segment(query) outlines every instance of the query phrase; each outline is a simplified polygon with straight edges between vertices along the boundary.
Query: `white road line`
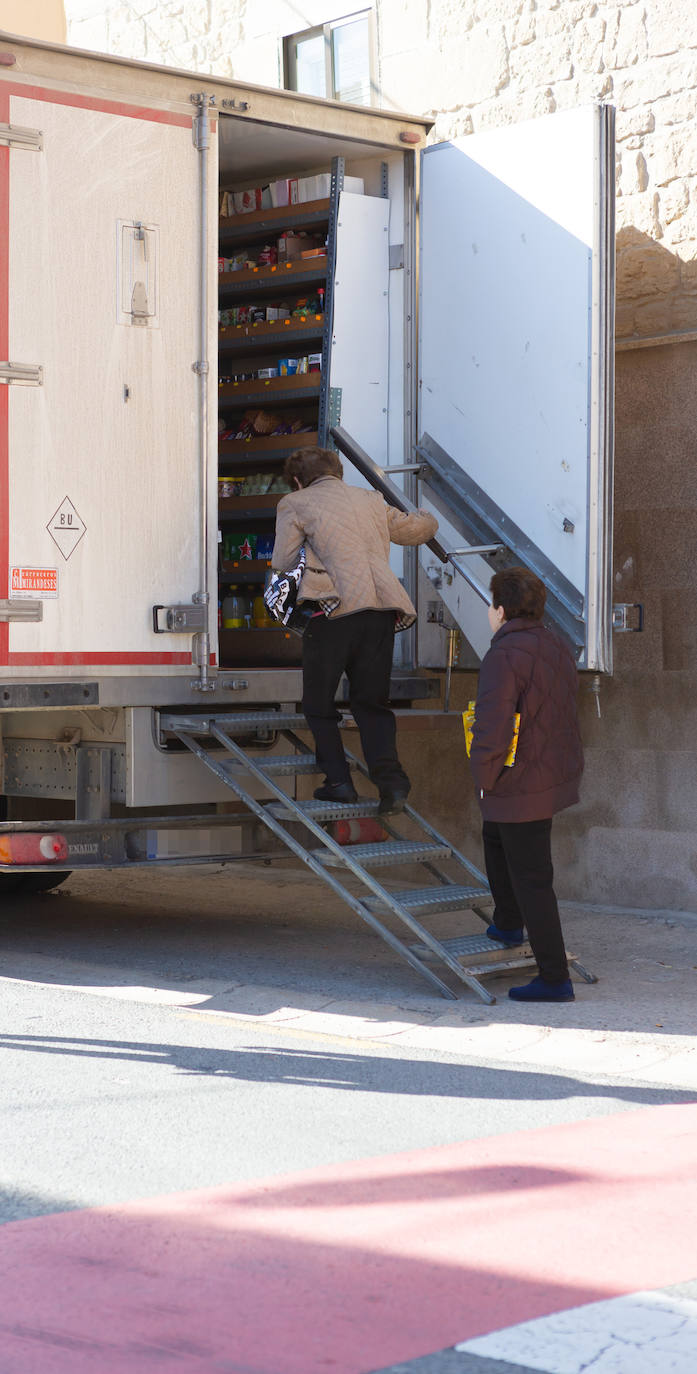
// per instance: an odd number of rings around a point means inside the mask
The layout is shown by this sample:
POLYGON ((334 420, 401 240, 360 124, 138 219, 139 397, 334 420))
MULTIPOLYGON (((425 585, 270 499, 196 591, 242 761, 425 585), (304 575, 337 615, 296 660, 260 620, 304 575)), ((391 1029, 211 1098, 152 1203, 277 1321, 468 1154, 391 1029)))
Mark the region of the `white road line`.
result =
POLYGON ((660 1291, 647 1291, 581 1306, 501 1330, 455 1346, 458 1352, 507 1361, 551 1374, 581 1374, 592 1369, 592 1374, 694 1374, 697 1364, 697 1302, 660 1291))

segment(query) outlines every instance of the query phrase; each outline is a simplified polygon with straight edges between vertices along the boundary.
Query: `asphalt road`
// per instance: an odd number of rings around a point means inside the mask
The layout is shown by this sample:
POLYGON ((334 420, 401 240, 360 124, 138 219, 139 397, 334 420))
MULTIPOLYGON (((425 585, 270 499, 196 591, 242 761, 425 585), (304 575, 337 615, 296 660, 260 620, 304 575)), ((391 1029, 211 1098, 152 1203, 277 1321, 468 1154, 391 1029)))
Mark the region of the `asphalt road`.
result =
POLYGON ((645 927, 629 1002, 616 969, 597 991, 580 984, 578 1003, 538 1011, 501 1000, 491 1009, 471 997, 444 1004, 357 921, 293 871, 79 875, 56 894, 4 902, 0 915, 0 1356, 0 1374, 307 1374, 509 1374, 527 1374, 524 1360, 452 1348, 466 1337, 634 1289, 645 1272, 679 1328, 683 1313, 667 1289, 697 1273, 689 1229, 676 1249, 692 1162, 682 1157, 692 1131, 695 1091, 691 1062, 680 1068, 692 1018, 692 931, 645 927), (673 1079, 641 1077, 632 1058, 641 1043, 646 1062, 668 1044, 673 1079), (614 1207, 613 1245, 599 1285, 597 1253, 614 1207), (537 1058, 494 1053, 524 1036, 537 1058), (568 1216, 584 1244, 559 1245, 568 1216), (644 1232, 625 1244, 623 1233, 645 1212, 644 1232), (618 1071, 597 1073, 606 1052, 618 1071), (662 1245, 657 1213, 667 1218, 662 1245), (592 1050, 594 1072, 581 1067, 592 1050))
MULTIPOLYGON (((278 1027, 268 1021, 158 1003, 168 989, 198 988, 204 975, 232 974, 229 951, 239 937, 238 917, 207 913, 197 921, 184 875, 179 878, 180 898, 169 913, 156 874, 129 892, 115 875, 82 876, 63 893, 6 904, 0 920, 2 995, 0 1003, 0 1215, 4 1220, 219 1184, 344 1161, 583 1119, 632 1107, 686 1099, 688 1094, 644 1084, 478 1061, 471 1055, 445 1054, 278 1027)), ((370 935, 361 943, 353 926, 337 931, 337 941, 352 945, 355 960, 337 971, 333 964, 331 919, 315 939, 324 982, 369 998, 403 976, 402 967, 370 935)), ((242 950, 257 976, 265 963, 271 981, 279 979, 279 926, 275 922, 276 950, 269 955, 269 930, 258 909, 248 915, 242 950)), ((464 1013, 476 1025, 485 1010, 470 998, 464 1013)), ((302 999, 303 990, 289 986, 285 997, 302 999)))

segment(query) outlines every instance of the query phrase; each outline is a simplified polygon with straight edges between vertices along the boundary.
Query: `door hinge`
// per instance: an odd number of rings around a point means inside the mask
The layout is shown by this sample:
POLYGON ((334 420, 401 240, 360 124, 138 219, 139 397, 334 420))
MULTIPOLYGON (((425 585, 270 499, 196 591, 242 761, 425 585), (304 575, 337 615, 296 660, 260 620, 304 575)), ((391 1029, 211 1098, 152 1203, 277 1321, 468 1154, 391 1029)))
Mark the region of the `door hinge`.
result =
POLYGON ((642 603, 620 603, 614 605, 612 611, 612 629, 616 632, 642 632, 644 627, 644 608, 642 603), (635 623, 630 623, 631 613, 634 613, 635 623))
POLYGON ((14 384, 39 386, 43 384, 43 368, 39 365, 14 363, 10 361, 1 361, 0 366, 0 384, 14 384))
POLYGON ((208 605, 178 604, 169 606, 161 605, 153 606, 153 629, 155 634, 186 634, 191 635, 208 629, 208 605))
POLYGON ((43 618, 43 605, 42 601, 26 600, 0 600, 0 622, 20 621, 25 622, 40 622, 43 618))
POLYGON ((43 147, 43 136, 40 130, 11 125, 6 123, 0 123, 0 144, 14 148, 23 148, 28 150, 41 151, 43 147))

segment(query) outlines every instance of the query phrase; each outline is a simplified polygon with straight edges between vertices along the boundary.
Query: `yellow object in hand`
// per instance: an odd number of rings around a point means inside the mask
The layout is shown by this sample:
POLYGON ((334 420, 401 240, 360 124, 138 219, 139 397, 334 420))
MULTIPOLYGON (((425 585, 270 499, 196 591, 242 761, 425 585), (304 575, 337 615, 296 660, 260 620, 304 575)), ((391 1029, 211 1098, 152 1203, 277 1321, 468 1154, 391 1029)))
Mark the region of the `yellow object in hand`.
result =
MULTIPOLYGON (((470 701, 466 709, 462 714, 465 737, 466 755, 470 757, 475 719, 475 701, 470 701)), ((515 713, 513 735, 505 761, 504 766, 511 767, 515 764, 520 726, 520 713, 515 713)))

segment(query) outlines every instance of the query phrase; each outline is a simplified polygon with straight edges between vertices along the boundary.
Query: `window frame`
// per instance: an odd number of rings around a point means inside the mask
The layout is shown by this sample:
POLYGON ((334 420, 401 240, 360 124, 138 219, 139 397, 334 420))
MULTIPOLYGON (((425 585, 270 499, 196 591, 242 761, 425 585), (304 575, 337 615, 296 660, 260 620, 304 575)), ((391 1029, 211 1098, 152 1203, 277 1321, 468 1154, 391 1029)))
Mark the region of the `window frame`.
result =
POLYGON ((374 9, 369 7, 285 36, 282 43, 284 89, 303 95, 308 93, 297 89, 297 45, 299 40, 306 41, 315 37, 322 37, 324 41, 325 71, 325 92, 323 98, 339 103, 349 104, 354 102, 343 101, 335 94, 334 73, 333 33, 338 29, 360 18, 366 18, 368 22, 368 75, 370 98, 368 104, 356 108, 369 108, 378 106, 377 59, 377 49, 375 15, 374 9))

